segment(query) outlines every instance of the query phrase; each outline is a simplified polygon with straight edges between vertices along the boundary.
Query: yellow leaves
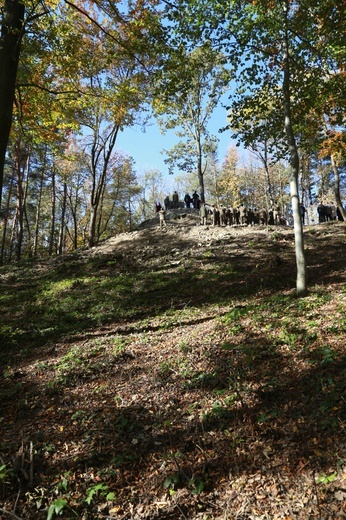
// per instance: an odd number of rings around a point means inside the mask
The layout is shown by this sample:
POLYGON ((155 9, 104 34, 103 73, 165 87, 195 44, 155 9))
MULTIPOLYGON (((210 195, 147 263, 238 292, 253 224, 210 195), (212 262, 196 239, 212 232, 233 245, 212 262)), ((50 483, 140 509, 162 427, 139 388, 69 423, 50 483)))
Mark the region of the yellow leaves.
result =
POLYGON ((56 10, 59 4, 60 4, 60 0, 49 0, 45 1, 45 6, 50 10, 56 10))
POLYGON ((338 165, 343 161, 346 155, 346 132, 334 131, 329 133, 326 139, 322 143, 321 148, 319 152, 319 157, 324 158, 333 155, 335 163, 338 165))

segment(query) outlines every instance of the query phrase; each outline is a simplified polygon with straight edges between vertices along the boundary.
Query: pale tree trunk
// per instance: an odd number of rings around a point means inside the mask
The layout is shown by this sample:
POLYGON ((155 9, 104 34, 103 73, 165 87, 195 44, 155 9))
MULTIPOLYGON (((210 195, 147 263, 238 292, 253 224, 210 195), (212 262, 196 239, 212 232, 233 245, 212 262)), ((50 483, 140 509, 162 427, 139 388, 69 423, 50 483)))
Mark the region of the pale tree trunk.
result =
POLYGON ((43 186, 45 167, 45 162, 41 171, 40 179, 39 190, 36 208, 35 228, 34 233, 33 255, 35 258, 37 255, 38 249, 39 231, 39 227, 41 212, 42 195, 43 191, 43 186))
POLYGON ((197 172, 199 185, 200 197, 201 202, 205 202, 205 198, 204 179, 204 174, 202 168, 202 151, 200 139, 196 137, 197 157, 197 172))
POLYGON ((335 200, 341 214, 344 220, 345 222, 346 220, 346 213, 343 206, 341 199, 340 192, 340 179, 339 170, 334 157, 332 153, 331 156, 331 162, 333 170, 335 182, 334 190, 335 192, 335 200))
POLYGON ((55 236, 55 232, 56 210, 56 186, 55 171, 55 167, 53 164, 52 172, 52 176, 51 197, 51 228, 49 242, 49 256, 52 256, 53 252, 55 236))
POLYGON ((62 256, 64 248, 65 226, 65 217, 66 213, 67 197, 67 184, 65 181, 63 184, 63 195, 61 209, 61 217, 60 230, 59 239, 58 250, 58 254, 62 256))
POLYGON ((284 104, 285 128, 286 135, 290 158, 291 170, 290 189, 294 228, 295 246, 296 266, 297 270, 296 285, 297 295, 302 297, 307 295, 306 264, 304 249, 303 228, 299 210, 299 195, 298 191, 299 169, 299 157, 292 123, 291 112, 290 79, 289 35, 288 32, 288 18, 289 0, 286 0, 285 13, 285 27, 284 50, 283 92, 284 104))
POLYGON ((131 233, 132 229, 132 217, 131 202, 131 198, 129 198, 128 203, 128 207, 129 223, 129 230, 131 233))
POLYGON ((275 206, 274 205, 273 187, 272 186, 271 177, 269 168, 268 153, 268 147, 267 140, 265 140, 264 147, 264 153, 263 162, 266 174, 267 187, 269 196, 269 199, 271 207, 275 206))

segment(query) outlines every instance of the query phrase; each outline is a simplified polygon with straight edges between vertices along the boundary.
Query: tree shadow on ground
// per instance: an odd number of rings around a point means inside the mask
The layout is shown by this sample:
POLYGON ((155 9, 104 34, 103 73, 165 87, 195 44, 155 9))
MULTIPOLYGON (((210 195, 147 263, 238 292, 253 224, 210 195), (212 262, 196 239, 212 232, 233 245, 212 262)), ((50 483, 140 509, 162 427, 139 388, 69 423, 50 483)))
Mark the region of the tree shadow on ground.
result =
MULTIPOLYGON (((14 352, 7 351, 2 361, 4 380, 1 391, 3 441, 0 450, 6 462, 15 458, 21 443, 31 438, 35 447, 35 487, 49 487, 52 501, 56 495, 55 483, 65 475, 72 494, 81 497, 76 507, 79 515, 97 519, 99 500, 87 507, 84 498, 96 475, 116 494, 116 507, 122 507, 124 518, 130 514, 129 504, 143 509, 141 518, 153 519, 158 515, 193 518, 198 512, 209 511, 213 501, 215 515, 222 513, 225 502, 218 504, 218 497, 233 485, 232 504, 238 504, 245 489, 251 503, 243 511, 246 519, 255 507, 259 514, 277 514, 273 505, 258 497, 273 492, 273 480, 278 488, 277 502, 294 508, 285 516, 307 519, 295 511, 299 494, 307 484, 300 480, 303 474, 310 480, 311 496, 316 490, 315 473, 331 475, 345 459, 345 383, 346 359, 341 347, 343 315, 335 316, 324 334, 319 316, 327 312, 331 294, 321 290, 314 300, 297 300, 282 293, 290 287, 293 274, 292 244, 286 239, 251 245, 248 236, 243 245, 225 242, 213 249, 194 249, 185 260, 171 263, 171 255, 149 260, 108 256, 58 264, 54 272, 26 272, 31 286, 25 287, 26 279, 6 279, 7 303, 12 312, 6 314, 8 330, 5 334, 14 352), (253 481, 249 490, 241 478, 262 478, 261 494, 253 481), (161 496, 167 497, 158 512, 154 502, 161 496), (301 326, 299 313, 306 319, 301 326)), ((345 280, 343 258, 335 254, 343 245, 342 236, 335 240, 333 245, 308 239, 311 282, 320 283, 326 276, 335 283, 345 280), (321 263, 317 255, 324 247, 327 252, 321 263)), ((326 495, 316 500, 311 497, 312 518, 322 516, 321 504, 329 507, 333 497, 326 495)), ((15 494, 20 481, 22 494, 28 490, 25 474, 17 471, 12 483, 15 494)), ((26 518, 46 518, 46 512, 34 511, 34 502, 26 518)))
MULTIPOLYGON (((120 257, 117 253, 84 259, 70 257, 53 261, 47 269, 37 269, 37 264, 25 264, 19 275, 8 275, 3 281, 3 290, 6 295, 4 303, 3 325, 0 332, 2 349, 19 349, 33 351, 49 343, 55 343, 72 334, 78 334, 110 323, 133 322, 163 315, 167 312, 188 306, 202 307, 211 304, 222 305, 230 299, 241 299, 254 294, 260 290, 268 291, 287 289, 293 284, 291 251, 282 249, 280 258, 270 252, 270 246, 257 247, 245 253, 244 249, 249 240, 247 236, 243 245, 238 244, 237 250, 229 254, 225 240, 220 251, 193 247, 188 256, 178 260, 178 264, 162 270, 161 266, 170 262, 171 253, 159 256, 153 264, 150 259, 135 256, 130 252, 120 257), (276 261, 285 264, 277 269, 276 261), (286 253, 289 259, 284 259, 286 253)), ((186 246, 185 241, 176 242, 175 247, 186 246)), ((238 237, 238 243, 244 238, 238 237)), ((232 237, 230 246, 234 246, 232 237)))
MULTIPOLYGON (((22 388, 22 407, 17 408, 15 415, 18 428, 26 423, 25 431, 34 441, 37 457, 35 462, 42 475, 74 474, 72 489, 86 489, 92 473, 104 479, 123 504, 146 504, 151 508, 153 500, 166 490, 176 491, 186 489, 191 496, 199 489, 211 493, 226 481, 261 473, 269 481, 273 478, 282 490, 286 484, 282 474, 289 474, 291 483, 298 479, 303 467, 306 471, 329 474, 331 469, 335 469, 345 448, 343 424, 346 419, 344 402, 345 388, 346 356, 320 349, 305 351, 302 359, 288 365, 290 358, 265 334, 246 334, 241 341, 211 346, 200 342, 199 351, 192 349, 187 352, 192 358, 191 366, 195 366, 199 358, 205 357, 204 369, 188 370, 183 365, 156 363, 152 366, 148 385, 148 364, 125 349, 117 358, 77 370, 75 365, 64 372, 63 379, 54 387, 46 387, 44 394, 39 383, 22 388), (96 393, 90 402, 79 402, 77 396, 93 389, 96 393), (102 371, 107 378, 108 389, 105 393, 92 383, 103 379, 102 371), (121 394, 126 382, 130 394, 121 394), (30 427, 27 422, 27 406, 30 410, 30 427), (142 494, 144 479, 147 496, 142 494), (45 400, 36 400, 43 395, 45 400)), ((190 500, 181 505, 189 516, 196 507, 196 501, 190 500)), ((35 485, 41 485, 40 476, 36 475, 35 485)), ((199 511, 203 510, 203 498, 199 502, 199 511)))

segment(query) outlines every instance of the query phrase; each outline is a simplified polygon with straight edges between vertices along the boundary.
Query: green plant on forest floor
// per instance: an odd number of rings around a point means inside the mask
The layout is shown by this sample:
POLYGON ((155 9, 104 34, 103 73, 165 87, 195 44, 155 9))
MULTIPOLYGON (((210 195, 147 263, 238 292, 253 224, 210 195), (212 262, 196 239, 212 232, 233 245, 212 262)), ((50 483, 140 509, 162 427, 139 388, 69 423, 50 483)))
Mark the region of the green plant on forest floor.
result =
POLYGON ((96 496, 100 495, 101 496, 106 498, 106 500, 114 500, 115 496, 114 492, 108 492, 109 487, 105 484, 101 483, 91 486, 87 489, 86 497, 85 501, 90 505, 96 496))
POLYGON ((67 500, 66 500, 62 498, 58 498, 49 506, 47 516, 47 520, 51 520, 52 519, 54 515, 58 515, 62 514, 63 510, 67 505, 67 500))

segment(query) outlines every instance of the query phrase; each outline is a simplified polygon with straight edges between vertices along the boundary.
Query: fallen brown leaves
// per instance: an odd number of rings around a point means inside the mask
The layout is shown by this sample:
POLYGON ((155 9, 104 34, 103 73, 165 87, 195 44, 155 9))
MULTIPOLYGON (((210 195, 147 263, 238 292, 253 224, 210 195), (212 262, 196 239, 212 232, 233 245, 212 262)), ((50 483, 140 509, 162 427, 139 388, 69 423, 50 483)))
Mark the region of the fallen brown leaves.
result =
POLYGON ((194 293, 194 285, 169 296, 173 305, 144 319, 113 323, 45 345, 37 356, 37 351, 3 361, 0 464, 7 473, 2 479, 2 516, 30 519, 47 518, 49 507, 56 504, 53 515, 62 518, 137 520, 172 519, 218 520, 225 519, 253 520, 346 519, 345 372, 345 313, 344 230, 327 229, 307 236, 310 276, 313 287, 309 296, 300 301, 292 297, 290 290, 277 287, 293 269, 289 230, 275 240, 274 248, 284 264, 277 270, 264 261, 273 242, 263 245, 263 234, 237 235, 237 245, 226 235, 221 243, 212 236, 201 248, 195 243, 179 244, 179 263, 172 265, 168 244, 163 243, 158 257, 151 250, 148 258, 142 248, 140 264, 143 271, 169 264, 172 277, 188 271, 197 261, 205 290, 229 294, 217 303, 205 293, 194 293), (224 269, 232 261, 235 277, 223 279, 224 269), (13 460, 20 446, 25 450, 20 462, 14 469, 13 460), (315 247, 324 255, 322 265, 313 252, 315 247), (33 463, 28 456, 31 442, 34 447, 33 463), (32 469, 34 476, 32 486, 27 477, 32 469), (252 288, 239 294, 239 287, 252 288), (234 293, 227 293, 233 283, 234 293))

